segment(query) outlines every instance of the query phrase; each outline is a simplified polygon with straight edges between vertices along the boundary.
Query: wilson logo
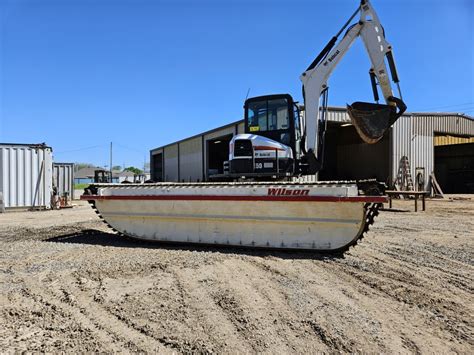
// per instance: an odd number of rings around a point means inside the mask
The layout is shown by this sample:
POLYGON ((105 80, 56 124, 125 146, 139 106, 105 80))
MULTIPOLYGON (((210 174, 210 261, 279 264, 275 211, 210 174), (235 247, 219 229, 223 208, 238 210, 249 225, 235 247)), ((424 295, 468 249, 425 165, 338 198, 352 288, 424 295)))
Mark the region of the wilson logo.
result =
POLYGON ((309 190, 307 189, 295 189, 275 188, 269 188, 268 191, 268 195, 271 196, 308 196, 309 194, 309 190))

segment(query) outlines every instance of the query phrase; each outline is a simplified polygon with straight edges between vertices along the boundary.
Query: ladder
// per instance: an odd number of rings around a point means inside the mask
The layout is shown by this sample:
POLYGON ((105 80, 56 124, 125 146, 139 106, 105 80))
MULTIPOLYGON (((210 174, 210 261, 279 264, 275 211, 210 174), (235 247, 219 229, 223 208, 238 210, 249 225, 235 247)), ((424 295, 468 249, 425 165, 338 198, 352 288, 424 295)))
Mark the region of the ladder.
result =
POLYGON ((403 156, 400 161, 398 170, 397 177, 394 183, 395 189, 402 191, 414 191, 413 178, 412 180, 410 164, 407 156, 403 156))

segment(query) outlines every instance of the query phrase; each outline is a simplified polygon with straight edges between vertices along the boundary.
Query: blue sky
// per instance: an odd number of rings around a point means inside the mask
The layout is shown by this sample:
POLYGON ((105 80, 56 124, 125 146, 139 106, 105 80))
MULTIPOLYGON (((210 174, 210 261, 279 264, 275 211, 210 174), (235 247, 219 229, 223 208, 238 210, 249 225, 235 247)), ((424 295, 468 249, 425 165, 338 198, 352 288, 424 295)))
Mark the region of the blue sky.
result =
MULTIPOLYGON (((114 164, 142 166, 152 148, 240 119, 243 113, 242 106, 249 87, 251 96, 274 93, 290 93, 296 100, 301 100, 301 84, 298 77, 357 7, 358 0, 312 1, 216 0, 188 1, 132 0, 0 0, 0 142, 45 142, 53 147, 56 161, 88 162, 100 165, 108 164, 109 142, 114 142, 114 164)), ((409 111, 453 111, 474 114, 474 0, 372 0, 393 47, 400 77, 403 96, 409 111)), ((355 101, 372 99, 368 73, 369 61, 359 40, 341 62, 330 80, 329 104, 339 106, 355 101)))

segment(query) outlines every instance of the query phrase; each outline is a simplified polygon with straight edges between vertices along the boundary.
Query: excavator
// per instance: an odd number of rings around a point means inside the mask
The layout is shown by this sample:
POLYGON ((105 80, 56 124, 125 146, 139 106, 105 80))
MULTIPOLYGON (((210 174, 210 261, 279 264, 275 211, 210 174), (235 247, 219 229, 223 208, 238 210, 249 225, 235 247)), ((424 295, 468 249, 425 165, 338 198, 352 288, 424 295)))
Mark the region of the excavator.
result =
POLYGON ((300 108, 289 94, 278 94, 255 97, 246 100, 244 105, 245 119, 245 134, 235 135, 229 145, 228 177, 244 179, 278 179, 296 176, 314 174, 321 170, 323 165, 325 134, 327 126, 328 80, 336 67, 358 37, 362 39, 372 65, 369 72, 375 103, 356 102, 347 107, 351 121, 363 141, 369 144, 373 144, 379 141, 390 127, 406 111, 406 106, 401 97, 398 75, 393 56, 392 47, 385 38, 385 32, 375 11, 369 1, 362 0, 358 8, 340 30, 328 43, 303 73, 300 78, 303 85, 304 115, 300 112, 300 108), (395 97, 392 91, 386 63, 387 61, 392 80, 397 86, 399 97, 395 97), (386 103, 379 103, 379 87, 386 103), (349 24, 360 13, 359 21, 352 25, 349 24), (341 40, 337 39, 346 30, 341 40))
POLYGON ((88 201, 96 212, 112 230, 129 237, 164 243, 186 243, 225 246, 274 249, 307 250, 319 252, 342 253, 358 243, 368 230, 387 198, 380 189, 359 181, 306 181, 303 176, 317 173, 322 168, 323 162, 328 87, 327 82, 334 69, 356 39, 361 36, 373 65, 369 72, 376 103, 355 102, 347 108, 352 122, 363 141, 370 144, 377 142, 406 109, 401 97, 391 46, 387 41, 377 15, 368 0, 362 0, 356 11, 301 76, 303 85, 304 115, 289 94, 254 97, 245 101, 245 133, 234 136, 230 143, 227 179, 214 182, 183 183, 165 182, 149 184, 105 184, 95 183, 86 188, 81 199, 88 201), (392 79, 398 86, 398 97, 393 96, 385 59, 388 63, 392 79), (381 90, 385 103, 379 103, 378 86, 381 90), (359 21, 352 26, 348 25, 360 13, 359 21), (345 29, 344 37, 337 40, 345 29))

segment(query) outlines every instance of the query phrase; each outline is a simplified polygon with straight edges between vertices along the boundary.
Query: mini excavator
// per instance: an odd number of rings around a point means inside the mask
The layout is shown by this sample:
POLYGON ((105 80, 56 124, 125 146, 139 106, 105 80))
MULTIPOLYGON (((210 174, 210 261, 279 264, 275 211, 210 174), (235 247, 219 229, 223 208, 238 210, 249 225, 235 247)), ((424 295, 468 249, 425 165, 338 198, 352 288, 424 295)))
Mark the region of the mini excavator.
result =
POLYGON ((385 38, 385 32, 374 9, 368 0, 362 0, 358 8, 339 31, 328 43, 300 77, 303 87, 304 113, 289 94, 275 94, 250 98, 245 101, 245 133, 234 136, 229 145, 229 159, 224 170, 229 179, 243 179, 264 180, 273 178, 280 179, 291 177, 314 174, 321 170, 323 165, 324 145, 327 124, 328 80, 336 67, 359 36, 362 40, 371 62, 371 67, 369 72, 375 103, 356 102, 346 107, 352 123, 363 141, 369 144, 373 144, 379 141, 385 133, 406 110, 406 106, 402 99, 392 48, 385 38), (398 98, 393 94, 386 62, 390 71, 390 75, 398 90, 398 98), (379 103, 379 87, 386 103, 379 103), (358 14, 360 15, 358 22, 349 25, 358 14), (340 35, 345 31, 343 37, 339 40, 340 35))

